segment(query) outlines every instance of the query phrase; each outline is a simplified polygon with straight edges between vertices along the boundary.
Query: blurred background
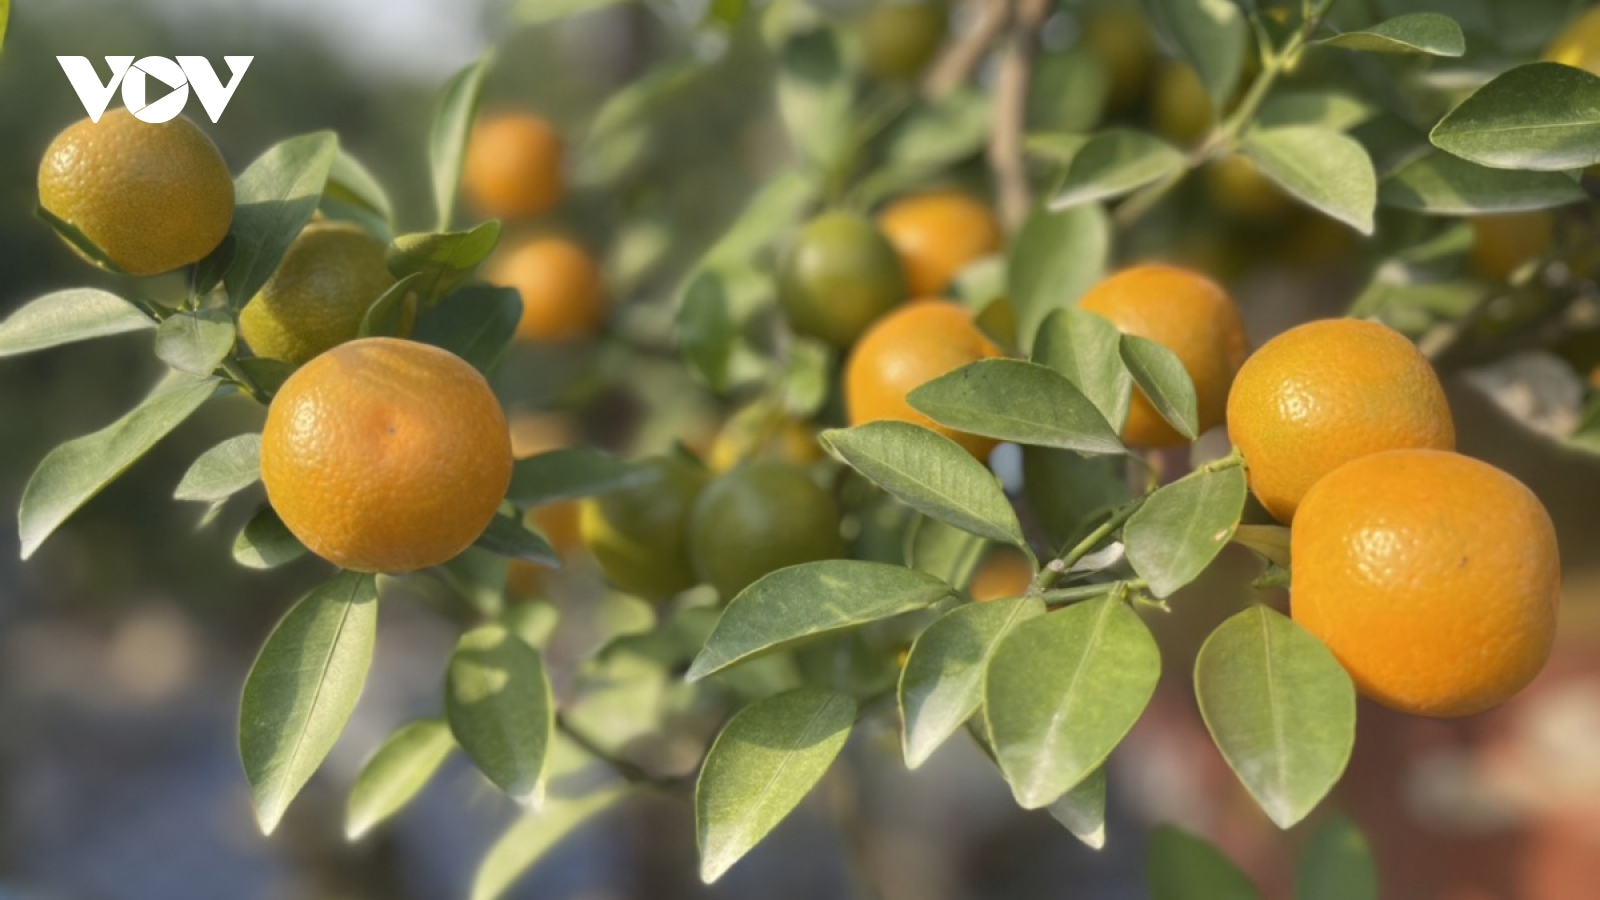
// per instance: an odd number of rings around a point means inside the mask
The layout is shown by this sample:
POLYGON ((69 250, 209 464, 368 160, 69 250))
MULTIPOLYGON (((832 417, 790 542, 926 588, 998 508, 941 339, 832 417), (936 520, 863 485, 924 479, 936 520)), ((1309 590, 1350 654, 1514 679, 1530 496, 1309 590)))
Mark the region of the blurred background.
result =
MULTIPOLYGON (((27 564, 17 562, 14 518, 0 528, 0 897, 129 900, 464 897, 481 857, 518 811, 457 757, 395 822, 353 845, 342 837, 343 799, 363 760, 396 724, 435 712, 455 626, 422 604, 386 600, 373 674, 345 737, 271 839, 259 836, 234 744, 239 690, 257 647, 292 599, 327 575, 315 560, 261 573, 234 565, 228 548, 252 505, 235 502, 210 527, 196 529, 201 512, 168 499, 191 459, 225 437, 258 427, 262 411, 238 397, 209 406, 80 513, 27 564)), ((403 231, 431 226, 424 139, 437 86, 493 43, 502 44, 483 108, 537 110, 577 142, 599 102, 664 59, 716 55, 715 67, 661 103, 648 146, 570 159, 580 186, 555 219, 521 227, 571 233, 604 256, 618 306, 612 336, 580 346, 517 350, 496 386, 525 423, 559 421, 560 440, 592 441, 628 454, 705 443, 722 413, 667 352, 637 357, 661 329, 676 282, 758 186, 783 168, 790 154, 769 102, 770 65, 749 25, 707 48, 672 25, 674 3, 619 7, 540 30, 513 28, 503 4, 452 0, 14 0, 0 81, 0 316, 46 291, 84 284, 156 293, 173 285, 122 283, 86 267, 33 216, 37 160, 53 134, 83 115, 55 55, 253 55, 255 59, 220 123, 202 122, 236 172, 280 138, 327 127, 389 187, 403 231)), ((1249 589, 1256 563, 1233 549, 1155 625, 1165 646, 1167 682, 1128 744, 1112 758, 1108 847, 1090 852, 1043 813, 1023 813, 969 742, 955 740, 914 775, 903 771, 892 734, 859 732, 836 776, 714 890, 697 883, 690 810, 668 800, 629 802, 575 833, 507 894, 515 897, 602 898, 1143 898, 1143 832, 1172 821, 1218 842, 1272 898, 1286 896, 1295 858, 1317 819, 1286 834, 1271 827, 1216 754, 1195 709, 1188 676, 1201 636, 1242 604, 1285 598, 1249 589)), ((1508 706, 1465 721, 1416 721, 1364 703, 1352 770, 1332 801, 1370 835, 1391 900, 1592 899, 1600 873, 1600 460, 1560 449, 1519 426, 1462 377, 1448 378, 1464 451, 1509 469, 1537 490, 1555 516, 1567 570, 1560 646, 1544 676, 1508 706)), ((1304 318, 1339 313, 1362 288, 1371 267, 1348 232, 1292 209, 1219 211, 1200 197, 1161 234, 1124 252, 1201 264, 1235 291, 1256 344, 1304 318)), ((106 425, 139 399, 159 374, 144 333, 0 361, 0 508, 14 509, 27 475, 51 446, 106 425)), ((1040 128, 1088 128, 1100 115, 1159 116, 1161 90, 1116 74, 1131 45, 1142 71, 1160 71, 1159 54, 1126 5, 1072 3, 1052 23, 1030 114, 1040 128)), ((617 627, 599 607, 593 574, 582 566, 549 591, 578 613, 568 653, 617 627)), ((1517 3, 1482 3, 1490 29, 1517 3)))

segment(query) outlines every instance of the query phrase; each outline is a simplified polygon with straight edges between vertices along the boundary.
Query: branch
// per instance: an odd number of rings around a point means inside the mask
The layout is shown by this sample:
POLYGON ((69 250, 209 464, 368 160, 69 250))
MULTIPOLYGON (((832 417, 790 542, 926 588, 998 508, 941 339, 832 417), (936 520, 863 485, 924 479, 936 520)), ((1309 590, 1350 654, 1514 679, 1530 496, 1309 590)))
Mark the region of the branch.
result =
POLYGON ((1010 18, 1012 0, 975 0, 981 5, 974 23, 956 40, 948 44, 941 56, 933 62, 924 78, 922 89, 923 96, 930 100, 940 99, 970 81, 979 66, 1003 31, 1010 18))
POLYGON ((987 158, 996 180, 1000 218, 1009 230, 1015 230, 1025 218, 1033 201, 1023 150, 1028 95, 1034 61, 1038 46, 1038 32, 1053 7, 1051 0, 1016 0, 1016 14, 1006 39, 999 66, 995 96, 994 121, 987 158))

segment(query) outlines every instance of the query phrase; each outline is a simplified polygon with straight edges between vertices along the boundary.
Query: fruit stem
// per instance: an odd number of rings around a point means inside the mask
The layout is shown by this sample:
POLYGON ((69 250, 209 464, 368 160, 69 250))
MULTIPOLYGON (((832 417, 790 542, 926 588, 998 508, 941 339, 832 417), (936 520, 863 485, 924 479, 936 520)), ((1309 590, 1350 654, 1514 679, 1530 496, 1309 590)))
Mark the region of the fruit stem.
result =
POLYGON ((1045 591, 1040 597, 1050 609, 1054 609, 1097 598, 1112 592, 1130 593, 1144 589, 1147 583, 1139 577, 1114 581, 1089 584, 1045 591))
POLYGON ((1102 541, 1113 533, 1142 506, 1149 494, 1134 499, 1112 512, 1108 519, 1069 550, 1040 569, 1024 596, 1041 597, 1076 563, 1095 549, 1102 541))

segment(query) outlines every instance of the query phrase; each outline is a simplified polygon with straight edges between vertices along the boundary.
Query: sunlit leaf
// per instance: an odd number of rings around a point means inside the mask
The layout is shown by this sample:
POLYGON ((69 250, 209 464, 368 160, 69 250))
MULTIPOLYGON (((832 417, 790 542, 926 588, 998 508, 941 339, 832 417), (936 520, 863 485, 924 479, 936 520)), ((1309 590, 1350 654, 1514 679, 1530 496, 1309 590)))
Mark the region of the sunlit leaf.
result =
POLYGON ((450 229, 459 180, 484 80, 494 57, 491 51, 454 75, 442 89, 434 110, 428 138, 428 148, 433 196, 436 212, 436 230, 442 232, 450 229))
POLYGON ((1155 492, 1130 518, 1123 532, 1128 560, 1156 597, 1167 597, 1199 575, 1230 540, 1242 514, 1247 488, 1244 471, 1237 466, 1213 471, 1200 470, 1155 492))
POLYGON ((1041 324, 1052 311, 1072 307, 1083 293, 1103 276, 1109 263, 1110 247, 1110 226, 1102 207, 1091 204, 1058 211, 1036 209, 1027 219, 1011 244, 1007 280, 1008 295, 1014 308, 1018 326, 1018 344, 1025 352, 1029 351, 1041 324))
POLYGON ((129 302, 110 292, 88 288, 78 288, 53 292, 26 303, 0 323, 0 358, 12 356, 89 339, 154 328, 156 322, 129 302))
POLYGON ((1122 359, 1120 331, 1104 317, 1078 309, 1062 309, 1051 312, 1042 323, 1033 346, 1032 360, 1054 369, 1070 380, 1098 409, 1107 423, 1116 431, 1120 430, 1128 415, 1133 391, 1133 378, 1122 359))
POLYGON ((223 276, 233 308, 242 308, 276 270, 289 246, 312 217, 320 201, 338 152, 338 139, 332 131, 323 131, 291 138, 277 144, 261 155, 234 180, 235 210, 229 238, 216 252, 232 256, 223 276))
POLYGON ((515 636, 501 624, 489 624, 468 632, 460 638, 447 670, 445 701, 446 715, 455 740, 484 775, 518 802, 532 803, 541 787, 554 724, 554 710, 551 687, 538 651, 515 636))
POLYGON ((1085 845, 1097 850, 1102 849, 1106 841, 1105 814, 1107 785, 1106 770, 1102 767, 1097 769, 1059 799, 1046 808, 1051 816, 1085 845))
POLYGON ((232 317, 227 311, 218 309, 204 309, 174 314, 161 323, 156 332, 154 349, 157 357, 174 370, 198 377, 210 375, 233 350, 235 339, 235 325, 232 317))
POLYGON ((1121 440, 1096 407, 1070 380, 1049 367, 1021 360, 991 359, 972 363, 923 384, 907 396, 912 406, 938 422, 960 431, 1018 443, 1098 453, 1122 452, 1121 440))
POLYGON ((348 840, 356 840, 403 808, 422 789, 456 746, 448 725, 441 719, 423 719, 406 724, 390 735, 363 766, 351 788, 347 805, 345 830, 348 840))
POLYGON ((289 531, 272 508, 264 504, 241 529, 232 546, 232 558, 240 565, 254 569, 269 569, 288 563, 305 555, 308 551, 289 531))
MULTIPOLYGON (((471 900, 497 900, 526 872, 567 836, 633 793, 628 787, 612 786, 575 798, 552 797, 538 810, 521 816, 495 842, 477 870, 470 894, 471 900)), ((542 4, 550 0, 534 0, 542 4)))
POLYGON ((1460 26, 1448 16, 1439 13, 1421 12, 1401 16, 1381 22, 1363 30, 1345 32, 1318 42, 1323 44, 1361 51, 1385 53, 1414 53, 1445 57, 1459 57, 1465 52, 1466 42, 1460 26))
POLYGON ((1522 65, 1501 74, 1466 99, 1435 125, 1428 137, 1436 147, 1470 161, 1495 168, 1549 171, 1577 169, 1600 162, 1600 78, 1582 69, 1546 62, 1522 65))
POLYGON ((385 252, 385 262, 390 272, 400 280, 416 274, 412 285, 428 302, 447 294, 473 275, 496 247, 501 233, 499 221, 490 220, 467 231, 402 234, 395 238, 385 252))
POLYGON ((200 455, 188 469, 173 493, 177 500, 215 503, 228 498, 259 480, 261 435, 256 432, 228 438, 200 455))
POLYGON ((1192 440, 1199 435, 1198 398, 1193 384, 1182 362, 1173 352, 1157 342, 1131 334, 1123 334, 1118 349, 1123 363, 1140 391, 1165 421, 1184 437, 1192 440))
POLYGON ((1075 153, 1049 203, 1051 209, 1058 210, 1082 204, 1097 202, 1127 193, 1184 169, 1187 163, 1185 155, 1176 148, 1150 134, 1126 128, 1112 128, 1094 135, 1075 153))
POLYGON ((1371 159, 1360 143, 1338 131, 1314 125, 1257 129, 1246 134, 1242 149, 1260 168, 1262 172, 1302 202, 1366 234, 1373 232, 1373 211, 1376 200, 1376 175, 1371 159))
POLYGON ((791 37, 783 46, 778 59, 777 94, 778 108, 791 138, 808 158, 830 165, 840 158, 853 138, 851 114, 854 89, 852 75, 848 68, 842 38, 831 28, 819 28, 791 37))

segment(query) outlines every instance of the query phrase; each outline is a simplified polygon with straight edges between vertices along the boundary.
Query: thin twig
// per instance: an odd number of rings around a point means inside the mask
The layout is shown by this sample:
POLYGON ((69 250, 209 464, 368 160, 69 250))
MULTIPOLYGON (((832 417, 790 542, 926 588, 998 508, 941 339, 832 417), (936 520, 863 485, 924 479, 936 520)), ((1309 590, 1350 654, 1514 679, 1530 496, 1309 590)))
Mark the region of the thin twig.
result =
POLYGON ((923 80, 921 91, 924 97, 930 100, 940 99, 969 82, 1004 30, 1010 18, 1012 0, 972 0, 980 7, 972 25, 955 40, 949 43, 938 59, 933 62, 923 80))
POLYGON ((1023 147, 1025 135, 1027 104, 1033 66, 1038 47, 1038 33, 1053 7, 1051 0, 1016 0, 1016 11, 1004 43, 997 76, 993 124, 988 152, 989 165, 995 177, 1000 218, 1009 230, 1015 230, 1025 218, 1032 204, 1032 194, 1023 147))

